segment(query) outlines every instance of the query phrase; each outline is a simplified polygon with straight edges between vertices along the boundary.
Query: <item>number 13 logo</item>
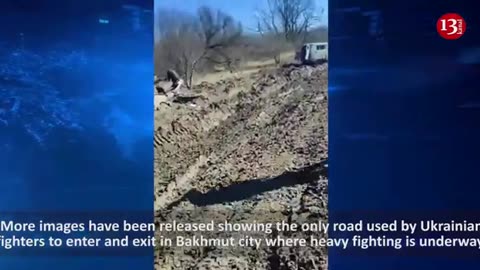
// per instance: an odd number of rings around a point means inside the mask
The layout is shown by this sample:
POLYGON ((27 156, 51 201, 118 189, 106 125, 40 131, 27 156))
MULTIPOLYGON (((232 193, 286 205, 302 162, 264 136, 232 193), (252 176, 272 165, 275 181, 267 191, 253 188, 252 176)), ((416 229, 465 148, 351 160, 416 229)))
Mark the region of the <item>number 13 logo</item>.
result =
POLYGON ((437 31, 442 38, 449 40, 455 40, 460 38, 465 33, 466 27, 466 23, 464 19, 458 14, 452 13, 448 13, 439 18, 437 22, 437 31))

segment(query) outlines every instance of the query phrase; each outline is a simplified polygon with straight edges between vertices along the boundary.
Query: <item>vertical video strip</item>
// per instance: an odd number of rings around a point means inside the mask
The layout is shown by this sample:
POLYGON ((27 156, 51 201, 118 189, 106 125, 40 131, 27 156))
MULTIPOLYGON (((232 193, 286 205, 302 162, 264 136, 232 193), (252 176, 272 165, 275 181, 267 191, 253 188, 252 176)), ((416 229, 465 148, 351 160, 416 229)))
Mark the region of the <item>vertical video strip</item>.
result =
POLYGON ((262 1, 259 7, 257 1, 236 6, 221 0, 216 6, 199 5, 195 2, 186 1, 183 9, 173 7, 171 1, 156 1, 155 6, 155 52, 154 105, 155 109, 154 158, 155 219, 156 225, 155 269, 162 269, 232 269, 278 269, 283 266, 301 269, 327 269, 327 248, 323 245, 310 245, 312 240, 325 238, 325 233, 318 229, 314 231, 280 231, 271 224, 284 223, 311 224, 318 227, 328 222, 327 195, 328 182, 327 173, 328 141, 327 126, 328 30, 326 16, 327 3, 319 1, 262 1), (280 27, 281 22, 290 20, 281 15, 280 10, 290 4, 297 5, 290 16, 299 18, 286 28, 280 27), (281 242, 267 242, 276 239, 303 239, 309 244, 290 247, 281 242), (274 25, 269 18, 279 20, 274 25), (306 30, 298 30, 302 24, 306 30))

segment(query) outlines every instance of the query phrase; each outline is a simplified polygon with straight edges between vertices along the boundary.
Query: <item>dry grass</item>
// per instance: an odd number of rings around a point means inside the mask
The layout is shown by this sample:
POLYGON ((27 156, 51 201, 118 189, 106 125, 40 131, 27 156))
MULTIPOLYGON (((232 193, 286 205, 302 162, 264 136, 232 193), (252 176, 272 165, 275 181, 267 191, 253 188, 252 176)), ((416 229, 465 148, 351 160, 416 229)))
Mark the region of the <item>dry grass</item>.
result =
MULTIPOLYGON (((272 59, 267 59, 269 60, 250 61, 246 64, 246 68, 257 67, 259 68, 267 66, 274 66, 275 64, 274 60, 272 59)), ((280 54, 280 61, 281 63, 285 63, 290 62, 294 60, 295 52, 293 51, 289 51, 280 54)))
MULTIPOLYGON (((265 59, 261 60, 253 60, 243 63, 237 71, 233 72, 219 68, 214 72, 209 73, 205 74, 198 74, 194 79, 194 84, 198 84, 202 82, 215 83, 219 81, 237 77, 246 77, 250 74, 257 72, 260 70, 271 69, 276 68, 274 59, 265 59)), ((295 51, 288 51, 290 52, 285 52, 280 55, 280 64, 289 63, 294 61, 295 51)))

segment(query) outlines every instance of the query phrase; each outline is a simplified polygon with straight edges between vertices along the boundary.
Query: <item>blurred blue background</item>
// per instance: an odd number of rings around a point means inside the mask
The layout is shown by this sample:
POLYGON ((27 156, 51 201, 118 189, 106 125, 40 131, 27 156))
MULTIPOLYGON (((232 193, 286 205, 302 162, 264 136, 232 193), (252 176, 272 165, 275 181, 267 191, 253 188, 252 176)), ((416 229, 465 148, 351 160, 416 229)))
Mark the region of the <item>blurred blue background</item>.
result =
MULTIPOLYGON (((153 64, 153 1, 63 1, 45 0, 35 1, 2 1, 0 11, 0 22, 3 26, 0 32, 0 212, 26 211, 38 214, 43 212, 70 211, 75 216, 75 211, 92 212, 101 211, 142 217, 146 221, 153 221, 153 95, 152 86, 153 64)), ((137 268, 141 260, 151 266, 152 258, 123 260, 118 259, 84 260, 90 269, 132 269, 132 262, 137 268)), ((37 269, 86 269, 81 260, 62 259, 69 266, 61 265, 62 260, 36 259, 37 269)), ((30 269, 34 260, 27 259, 0 257, 0 269, 30 269)))
MULTIPOLYGON (((473 1, 422 1, 410 2, 370 0, 360 1, 330 1, 329 30, 330 55, 329 72, 329 217, 332 222, 343 222, 363 219, 368 221, 387 222, 396 219, 406 219, 411 222, 429 219, 439 222, 462 221, 466 219, 472 222, 480 222, 479 178, 480 150, 480 94, 478 84, 480 61, 478 50, 480 46, 478 4, 473 1), (444 13, 458 12, 466 20, 467 28, 463 37, 455 41, 441 39, 436 30, 436 22, 444 13)), ((402 249, 371 248, 363 251, 329 248, 329 267, 336 270, 351 269, 478 269, 478 248, 446 248, 402 249)), ((468 236, 478 237, 478 231, 468 236)), ((397 236, 387 232, 386 236, 397 236)), ((330 236, 340 236, 339 232, 330 236)))

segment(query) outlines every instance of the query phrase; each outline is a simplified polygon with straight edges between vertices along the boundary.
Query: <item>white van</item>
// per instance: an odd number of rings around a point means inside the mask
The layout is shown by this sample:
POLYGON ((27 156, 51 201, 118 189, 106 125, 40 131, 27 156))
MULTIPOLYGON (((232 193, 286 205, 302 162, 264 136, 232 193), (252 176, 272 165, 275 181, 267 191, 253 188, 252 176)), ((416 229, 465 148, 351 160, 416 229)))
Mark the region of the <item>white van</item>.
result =
POLYGON ((327 42, 323 42, 321 43, 307 43, 302 46, 300 53, 300 61, 304 64, 312 64, 326 62, 328 61, 328 44, 327 42))

